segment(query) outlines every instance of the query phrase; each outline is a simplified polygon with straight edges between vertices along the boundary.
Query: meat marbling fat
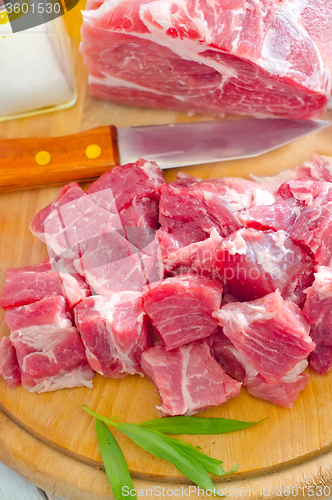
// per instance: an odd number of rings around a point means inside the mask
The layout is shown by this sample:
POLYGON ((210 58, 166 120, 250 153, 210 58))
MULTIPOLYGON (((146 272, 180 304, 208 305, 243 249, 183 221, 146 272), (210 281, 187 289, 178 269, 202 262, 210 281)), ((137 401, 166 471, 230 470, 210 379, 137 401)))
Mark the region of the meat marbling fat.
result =
POLYGON ((308 118, 316 115, 325 108, 331 96, 332 50, 332 11, 327 0, 211 0, 207 2, 187 0, 88 0, 83 16, 81 52, 89 69, 89 88, 93 96, 124 104, 150 108, 164 108, 212 114, 230 113, 295 118, 308 118))

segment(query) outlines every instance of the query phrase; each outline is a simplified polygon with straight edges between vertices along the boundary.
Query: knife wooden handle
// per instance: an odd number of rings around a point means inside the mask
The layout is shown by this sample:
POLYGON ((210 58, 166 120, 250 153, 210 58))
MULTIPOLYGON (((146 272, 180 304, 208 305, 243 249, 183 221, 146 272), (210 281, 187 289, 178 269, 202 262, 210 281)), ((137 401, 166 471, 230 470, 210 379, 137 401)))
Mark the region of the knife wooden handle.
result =
POLYGON ((73 181, 89 181, 101 175, 114 166, 119 164, 117 141, 117 132, 115 126, 105 126, 68 136, 44 138, 0 139, 0 192, 37 188, 62 184, 73 181))

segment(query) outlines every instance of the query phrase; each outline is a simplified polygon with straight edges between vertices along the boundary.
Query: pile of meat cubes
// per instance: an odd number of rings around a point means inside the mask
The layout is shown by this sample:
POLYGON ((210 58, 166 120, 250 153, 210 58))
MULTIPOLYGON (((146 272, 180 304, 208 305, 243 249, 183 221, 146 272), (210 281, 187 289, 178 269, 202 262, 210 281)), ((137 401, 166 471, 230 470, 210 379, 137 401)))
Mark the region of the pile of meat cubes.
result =
POLYGON ((12 388, 21 384, 31 393, 81 386, 92 387, 93 373, 115 378, 136 374, 147 376, 155 385, 161 397, 161 415, 189 415, 222 403, 239 394, 242 385, 252 395, 289 408, 308 382, 307 364, 320 375, 329 373, 332 362, 332 159, 314 154, 309 162, 271 177, 254 179, 228 178, 201 180, 181 173, 175 182, 167 184, 158 165, 141 159, 134 164, 117 167, 103 175, 85 193, 75 182, 65 186, 54 201, 35 216, 30 225, 31 232, 47 245, 49 256, 47 261, 27 267, 8 270, 0 304, 5 310, 5 320, 11 335, 0 339, 0 373, 12 388))

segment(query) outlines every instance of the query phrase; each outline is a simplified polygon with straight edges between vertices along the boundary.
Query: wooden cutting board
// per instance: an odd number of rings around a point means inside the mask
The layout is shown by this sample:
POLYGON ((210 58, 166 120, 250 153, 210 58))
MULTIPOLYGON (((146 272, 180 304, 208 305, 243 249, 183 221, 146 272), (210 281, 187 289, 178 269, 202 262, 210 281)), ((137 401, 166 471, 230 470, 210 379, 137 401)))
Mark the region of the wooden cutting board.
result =
MULTIPOLYGON (((159 401, 157 391, 147 379, 132 375, 122 380, 106 379, 96 374, 93 389, 79 388, 43 394, 30 394, 22 388, 10 389, 1 378, 0 387, 0 459, 39 486, 63 498, 85 500, 110 498, 111 492, 101 462, 92 418, 81 409, 83 402, 106 416, 118 415, 121 421, 138 422, 159 417, 155 408, 159 401)), ((239 397, 219 407, 205 412, 200 415, 255 421, 268 417, 266 421, 245 431, 217 436, 184 436, 185 441, 202 447, 206 453, 222 459, 226 470, 239 463, 239 471, 218 484, 230 497, 271 498, 332 496, 331 452, 332 442, 332 397, 331 393, 332 373, 322 378, 311 372, 311 380, 296 402, 293 409, 282 408, 252 397, 243 388, 239 397)), ((199 115, 189 117, 182 113, 136 109, 103 102, 89 97, 87 91, 87 73, 78 51, 78 30, 81 4, 66 16, 74 47, 79 98, 77 104, 69 110, 0 124, 0 138, 66 135, 97 126, 112 124, 119 126, 213 119, 199 115)), ((30 234, 28 225, 33 216, 56 196, 60 188, 25 191, 0 195, 0 289, 2 290, 5 269, 37 263, 47 257, 45 246, 30 234)), ((270 174, 296 165, 308 159, 313 151, 332 156, 332 127, 258 158, 181 169, 202 178, 227 175, 248 177, 249 173, 270 174)), ((129 441, 125 436, 115 432, 115 436, 123 450, 141 498, 189 496, 193 499, 198 498, 197 490, 189 489, 190 483, 171 465, 148 454, 129 441), (155 490, 156 485, 166 490, 155 490)), ((0 336, 9 334, 0 312, 0 336)), ((175 179, 176 170, 165 172, 167 181, 175 179)))

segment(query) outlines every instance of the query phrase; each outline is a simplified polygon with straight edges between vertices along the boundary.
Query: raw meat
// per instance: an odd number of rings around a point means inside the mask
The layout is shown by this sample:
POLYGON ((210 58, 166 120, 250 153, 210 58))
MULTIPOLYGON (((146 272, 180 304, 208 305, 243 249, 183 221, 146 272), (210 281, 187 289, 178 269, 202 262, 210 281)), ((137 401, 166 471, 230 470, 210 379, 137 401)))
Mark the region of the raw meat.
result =
MULTIPOLYGON (((142 291, 144 286, 157 280, 162 278, 162 266, 158 264, 160 260, 158 252, 158 248, 159 244, 157 239, 153 239, 146 247, 140 250, 133 245, 123 236, 118 231, 114 231, 99 236, 86 241, 83 255, 74 261, 75 266, 80 275, 82 275, 97 295, 112 296, 113 292, 130 291, 142 291)), ((144 235, 136 233, 136 239, 140 238, 142 243, 142 240, 144 235)), ((135 235, 130 231, 130 236, 134 239, 135 235)), ((143 228, 145 234, 147 229, 143 228)))
POLYGON ((46 242, 45 235, 45 231, 44 224, 47 217, 54 211, 58 211, 60 207, 64 205, 69 204, 75 200, 85 195, 84 191, 80 187, 77 183, 71 183, 64 186, 60 191, 57 197, 52 201, 50 205, 38 212, 31 222, 29 226, 32 233, 42 241, 45 243, 46 242))
POLYGON ((160 169, 155 163, 141 159, 134 163, 115 168, 105 174, 92 184, 86 194, 75 184, 61 191, 57 199, 48 207, 35 217, 39 224, 31 223, 33 228, 38 225, 43 227, 43 238, 46 242, 53 265, 60 273, 64 292, 72 307, 89 294, 89 286, 95 293, 107 295, 116 291, 128 290, 141 291, 146 284, 161 279, 163 270, 158 253, 159 242, 156 237, 155 232, 158 227, 158 203, 161 187, 165 182, 160 169))
POLYGON ((228 303, 212 315, 219 320, 219 325, 223 327, 223 331, 242 355, 268 383, 276 384, 300 362, 305 359, 315 349, 315 344, 309 336, 309 325, 306 321, 300 309, 292 302, 283 300, 278 290, 254 301, 239 303, 228 303))
POLYGON ((305 162, 302 164, 291 169, 286 169, 273 176, 259 176, 251 175, 251 178, 269 188, 272 192, 276 192, 281 185, 286 182, 297 179, 306 178, 313 180, 319 180, 321 181, 332 182, 332 157, 323 156, 316 153, 312 153, 310 161, 305 162))
POLYGON ((294 198, 290 199, 278 200, 272 205, 266 206, 256 206, 249 209, 238 212, 237 218, 241 225, 259 230, 264 230, 271 229, 276 231, 281 230, 288 234, 298 215, 303 204, 294 198))
POLYGON ((331 370, 332 364, 332 269, 328 267, 318 266, 315 275, 315 280, 312 286, 306 290, 307 298, 303 311, 307 321, 311 324, 310 335, 316 345, 315 350, 310 354, 309 359, 310 366, 321 375, 325 375, 331 370))
POLYGON ((117 211, 111 212, 104 209, 94 202, 94 195, 88 195, 84 193, 84 195, 68 203, 62 205, 48 215, 44 222, 45 239, 48 249, 50 257, 72 259, 78 258, 85 252, 85 247, 91 239, 96 238, 100 236, 117 230, 121 230, 122 226, 117 211))
POLYGON ((57 262, 53 261, 53 266, 58 270, 60 279, 62 284, 63 294, 69 303, 70 307, 74 307, 78 303, 86 297, 91 296, 91 287, 86 282, 83 277, 78 274, 72 260, 60 259, 57 262))
POLYGON ((123 210, 128 208, 135 202, 145 200, 158 200, 160 195, 160 188, 166 182, 160 169, 155 162, 150 162, 140 158, 136 163, 129 164, 116 167, 104 174, 91 185, 87 192, 90 195, 94 194, 94 201, 107 210, 112 210, 114 202, 119 213, 123 210), (109 189, 113 196, 109 198, 109 189))
POLYGON ((163 415, 192 415, 213 406, 217 406, 238 395, 242 384, 228 376, 212 356, 206 340, 200 340, 167 352, 162 346, 155 346, 143 352, 141 360, 142 368, 146 376, 152 380, 158 390, 161 400, 161 406, 157 407, 163 415))
POLYGON ((9 337, 8 336, 0 338, 0 374, 5 380, 9 387, 15 388, 21 384, 21 373, 17 359, 16 352, 9 337))
POLYGON ((308 364, 306 360, 301 361, 276 384, 269 384, 242 355, 235 347, 229 339, 221 331, 217 331, 209 340, 213 354, 227 374, 239 381, 243 383, 249 393, 259 398, 264 399, 278 405, 292 408, 293 404, 296 400, 300 391, 304 389, 310 378, 308 374, 303 373, 308 364))
POLYGON ((212 312, 221 305, 222 287, 221 283, 215 280, 183 274, 160 281, 149 286, 143 298, 144 308, 164 345, 167 351, 209 336, 217 329, 218 321, 211 316, 212 312))
POLYGON ((314 264, 312 260, 301 247, 297 245, 282 231, 259 231, 250 228, 239 230, 223 240, 219 245, 216 252, 216 264, 220 269, 223 276, 233 295, 242 300, 250 300, 261 297, 278 289, 283 297, 303 306, 305 300, 304 289, 311 285, 313 281, 314 264))
POLYGON ((332 201, 321 206, 306 206, 301 209, 298 217, 290 229, 289 234, 290 238, 308 248, 313 253, 316 263, 325 266, 332 266, 332 235, 331 231, 332 217, 332 201))
POLYGON ((272 204, 275 200, 273 195, 266 189, 261 187, 256 183, 245 179, 229 178, 204 180, 199 182, 176 182, 171 185, 162 186, 159 210, 159 221, 162 227, 158 232, 163 258, 181 248, 206 239, 213 228, 222 236, 227 236, 241 227, 235 218, 235 214, 240 210, 254 206, 272 204))
POLYGON ((58 330, 72 327, 72 314, 64 297, 62 296, 52 296, 30 304, 6 310, 5 315, 5 322, 11 332, 20 331, 24 329, 37 330, 40 326, 45 331, 53 332, 58 330))
POLYGON ((10 269, 6 270, 6 279, 3 291, 0 300, 0 304, 4 309, 28 304, 53 295, 62 295, 63 292, 59 275, 53 271, 50 261, 25 267, 10 269))
POLYGON ((120 218, 123 228, 134 227, 145 227, 154 229, 158 229, 159 225, 158 221, 159 215, 159 204, 157 199, 143 198, 139 200, 135 198, 130 206, 122 210, 119 214, 120 218))
POLYGON ((94 296, 83 300, 75 309, 75 316, 76 324, 84 342, 87 358, 91 367, 96 371, 106 377, 118 378, 129 374, 142 373, 140 362, 142 352, 152 345, 149 322, 143 310, 142 295, 138 293, 128 292, 123 292, 118 294, 114 294, 110 297, 94 296))
POLYGON ((291 118, 310 118, 323 110, 331 96, 332 33, 331 29, 332 15, 330 5, 326 0, 296 0, 292 2, 273 0, 244 0, 201 3, 159 0, 136 0, 130 3, 126 0, 89 2, 83 16, 81 51, 89 68, 89 88, 93 96, 124 104, 154 108, 165 108, 218 115, 225 113, 249 114, 261 116, 275 116, 291 118))
POLYGON ((222 239, 222 238, 214 228, 211 231, 210 236, 206 240, 189 245, 169 254, 167 258, 164 261, 164 266, 167 273, 170 276, 187 273, 198 276, 205 277, 210 277, 214 278, 218 270, 215 263, 215 256, 216 250, 222 239))
POLYGON ((53 296, 28 305, 6 310, 5 321, 11 332, 10 339, 15 348, 22 378, 22 384, 29 392, 40 392, 53 391, 58 389, 84 386, 92 388, 91 380, 94 374, 87 361, 83 343, 76 329, 69 318, 71 315, 65 300, 63 296, 53 296))

